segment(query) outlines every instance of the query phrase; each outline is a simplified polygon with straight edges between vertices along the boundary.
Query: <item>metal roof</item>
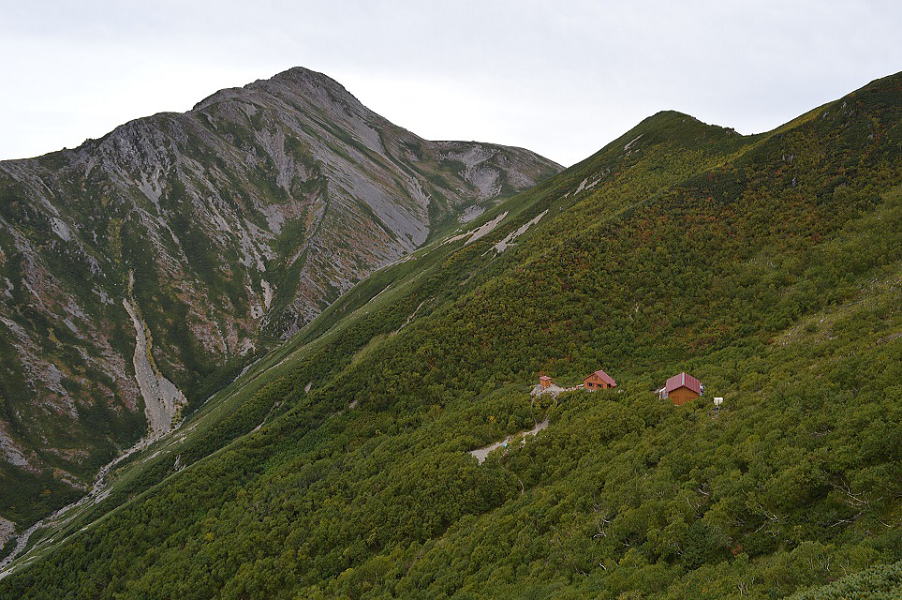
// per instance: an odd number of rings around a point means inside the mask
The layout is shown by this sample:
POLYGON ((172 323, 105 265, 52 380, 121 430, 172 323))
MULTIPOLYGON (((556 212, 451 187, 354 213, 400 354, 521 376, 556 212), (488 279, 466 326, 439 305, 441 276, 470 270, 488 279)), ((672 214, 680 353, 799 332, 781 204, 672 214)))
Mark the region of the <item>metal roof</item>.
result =
POLYGON ((669 378, 666 382, 665 387, 665 392, 669 394, 671 392, 681 387, 685 387, 701 395, 702 391, 700 381, 694 377, 682 371, 681 373, 669 378))
POLYGON ((587 379, 593 375, 597 376, 609 385, 611 386, 615 386, 617 385, 615 380, 601 369, 600 369, 586 377, 587 379))

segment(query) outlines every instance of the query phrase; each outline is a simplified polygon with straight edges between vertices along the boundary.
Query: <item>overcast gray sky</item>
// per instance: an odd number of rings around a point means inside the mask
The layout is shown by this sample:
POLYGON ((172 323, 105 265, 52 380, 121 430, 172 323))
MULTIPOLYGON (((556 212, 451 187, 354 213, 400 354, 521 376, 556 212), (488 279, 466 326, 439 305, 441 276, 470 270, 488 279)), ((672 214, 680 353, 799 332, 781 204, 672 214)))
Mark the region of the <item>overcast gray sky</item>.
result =
POLYGON ((902 70, 902 3, 897 0, 849 1, 573 1, 543 2, 526 0, 382 1, 105 1, 0 0, 0 159, 29 156, 79 144, 87 137, 99 137, 122 122, 159 111, 183 111, 218 88, 238 86, 297 65, 322 71, 341 82, 365 104, 396 123, 430 139, 471 139, 523 146, 567 165, 586 157, 648 115, 663 109, 676 109, 744 133, 762 132, 878 78, 902 70))

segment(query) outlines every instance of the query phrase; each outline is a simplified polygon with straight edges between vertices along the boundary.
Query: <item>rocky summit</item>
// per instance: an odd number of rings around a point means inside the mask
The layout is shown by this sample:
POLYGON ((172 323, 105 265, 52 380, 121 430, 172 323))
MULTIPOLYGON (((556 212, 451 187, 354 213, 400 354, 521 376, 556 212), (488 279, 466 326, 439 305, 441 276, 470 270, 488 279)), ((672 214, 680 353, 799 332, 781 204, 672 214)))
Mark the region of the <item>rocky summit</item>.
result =
POLYGON ((98 469, 137 441, 163 434, 266 348, 297 331, 363 277, 402 258, 460 220, 473 219, 502 197, 530 187, 562 167, 527 150, 483 143, 425 140, 373 113, 335 80, 307 69, 294 68, 268 79, 215 93, 184 114, 161 113, 124 124, 102 138, 36 158, 0 162, 0 515, 0 547, 12 522, 24 526, 86 490, 98 469))

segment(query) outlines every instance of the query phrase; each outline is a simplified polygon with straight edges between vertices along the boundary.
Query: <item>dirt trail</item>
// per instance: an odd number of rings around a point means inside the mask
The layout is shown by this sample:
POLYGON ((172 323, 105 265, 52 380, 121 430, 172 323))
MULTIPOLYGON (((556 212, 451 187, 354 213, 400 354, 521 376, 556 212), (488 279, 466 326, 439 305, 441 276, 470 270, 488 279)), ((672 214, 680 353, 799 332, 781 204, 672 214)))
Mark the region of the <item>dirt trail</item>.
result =
POLYGON ((535 217, 507 235, 504 239, 500 241, 493 246, 494 250, 499 254, 504 252, 508 247, 512 245, 515 240, 522 235, 532 226, 536 224, 548 213, 548 208, 535 217))
POLYGON ((481 448, 469 451, 469 454, 475 457, 480 465, 482 464, 490 453, 500 447, 507 447, 518 438, 521 444, 526 444, 526 436, 534 436, 539 432, 547 428, 550 422, 547 419, 535 425, 535 427, 529 430, 519 432, 506 437, 502 440, 481 448))

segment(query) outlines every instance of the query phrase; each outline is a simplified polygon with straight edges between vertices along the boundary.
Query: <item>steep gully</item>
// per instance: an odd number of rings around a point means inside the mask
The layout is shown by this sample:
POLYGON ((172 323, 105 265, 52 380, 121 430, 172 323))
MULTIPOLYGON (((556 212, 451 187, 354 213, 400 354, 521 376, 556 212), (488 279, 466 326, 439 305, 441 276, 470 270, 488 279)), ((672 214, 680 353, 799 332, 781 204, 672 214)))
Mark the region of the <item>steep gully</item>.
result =
POLYGON ((129 298, 123 298, 122 303, 132 320, 136 333, 136 344, 133 359, 135 374, 145 405, 145 415, 148 423, 149 437, 155 439, 171 430, 179 411, 187 402, 185 396, 173 383, 160 373, 154 362, 151 352, 152 341, 149 336, 149 331, 141 318, 137 307, 131 298, 134 281, 133 273, 129 272, 129 298))
MULTIPOLYGON (((29 527, 16 538, 16 544, 11 553, 0 561, 0 580, 12 572, 11 563, 24 552, 32 535, 38 530, 52 525, 57 527, 66 524, 74 515, 74 509, 87 504, 99 502, 108 494, 106 477, 114 467, 133 454, 145 448, 177 428, 179 424, 178 417, 181 409, 187 402, 186 397, 171 381, 161 374, 153 361, 152 350, 152 339, 132 295, 134 276, 129 272, 128 297, 122 299, 123 306, 131 318, 135 329, 135 348, 133 359, 136 380, 145 404, 144 410, 148 425, 147 435, 100 469, 89 492, 74 503, 65 506, 29 527)), ((52 541, 52 537, 38 543, 52 541)))

